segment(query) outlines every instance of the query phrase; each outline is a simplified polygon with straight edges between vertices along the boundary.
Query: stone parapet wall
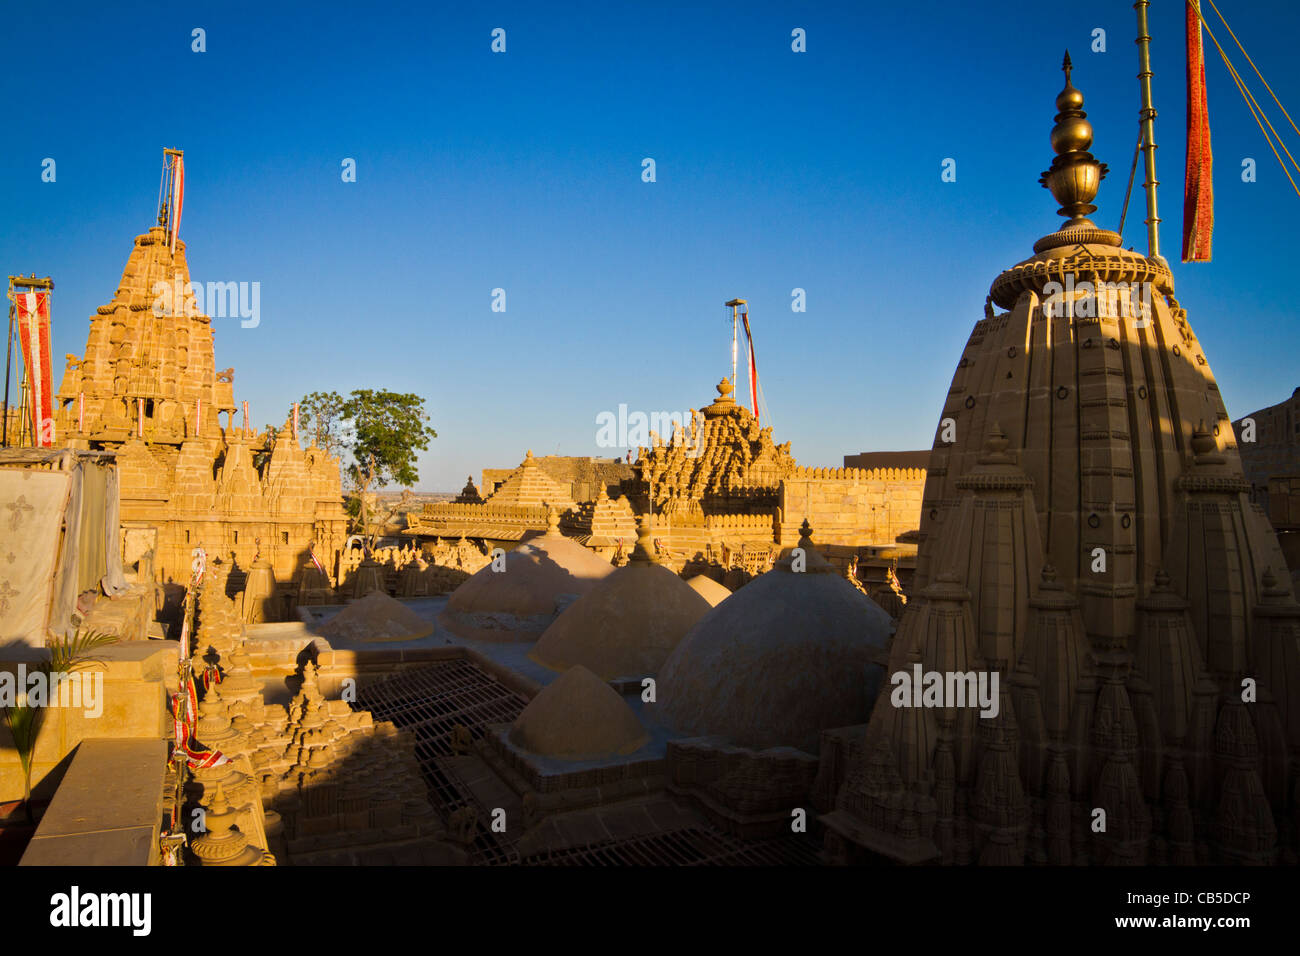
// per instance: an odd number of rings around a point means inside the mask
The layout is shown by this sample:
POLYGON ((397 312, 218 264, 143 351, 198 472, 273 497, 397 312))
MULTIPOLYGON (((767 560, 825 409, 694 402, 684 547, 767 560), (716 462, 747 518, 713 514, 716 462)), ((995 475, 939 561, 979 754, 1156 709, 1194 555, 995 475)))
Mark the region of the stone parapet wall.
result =
POLYGON ((814 528, 817 542, 824 545, 891 545, 900 535, 919 528, 926 471, 921 469, 800 468, 781 485, 780 502, 782 518, 779 541, 783 545, 791 544, 799 538, 798 528, 806 518, 814 528))
MULTIPOLYGON (((47 708, 37 735, 31 777, 34 796, 49 797, 62 779, 67 759, 82 741, 92 738, 165 738, 170 729, 167 713, 167 682, 173 681, 178 666, 179 645, 169 641, 126 641, 95 650, 96 660, 80 671, 81 676, 102 674, 102 701, 92 709, 75 706, 47 708)), ((23 771, 8 726, 0 720, 0 801, 23 797, 23 771)), ((5 648, 0 670, 17 675, 20 662, 29 670, 43 655, 42 651, 5 648)))
POLYGON ((69 767, 19 865, 28 866, 151 866, 160 864, 159 831, 163 813, 167 742, 159 736, 122 739, 87 738, 77 749, 69 767))
POLYGON ((666 763, 669 791, 689 800, 719 828, 746 839, 765 839, 789 834, 793 810, 803 808, 811 813, 810 797, 819 764, 816 757, 788 747, 757 751, 732 745, 719 736, 671 740, 667 746, 666 763))

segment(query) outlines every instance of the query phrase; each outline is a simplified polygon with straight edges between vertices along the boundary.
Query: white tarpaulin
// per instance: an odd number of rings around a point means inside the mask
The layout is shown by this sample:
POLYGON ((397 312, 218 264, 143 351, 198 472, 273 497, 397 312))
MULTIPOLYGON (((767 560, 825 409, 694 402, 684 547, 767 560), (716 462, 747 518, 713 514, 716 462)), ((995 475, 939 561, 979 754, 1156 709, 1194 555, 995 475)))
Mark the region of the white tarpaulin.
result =
POLYGON ((0 644, 19 639, 34 646, 44 646, 50 610, 56 562, 61 560, 61 537, 68 506, 72 476, 69 472, 0 467, 0 644))

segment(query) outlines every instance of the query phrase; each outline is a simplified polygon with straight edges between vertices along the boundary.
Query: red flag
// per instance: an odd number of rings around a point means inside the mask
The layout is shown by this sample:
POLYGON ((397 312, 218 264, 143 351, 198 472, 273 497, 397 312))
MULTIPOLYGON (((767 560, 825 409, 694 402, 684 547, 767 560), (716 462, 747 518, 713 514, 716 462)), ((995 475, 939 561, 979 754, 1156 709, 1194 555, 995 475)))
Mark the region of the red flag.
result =
POLYGON ((27 292, 14 295, 22 353, 32 400, 31 411, 35 445, 39 447, 52 447, 55 443, 55 426, 52 414, 52 368, 50 346, 50 308, 48 292, 27 292))
POLYGON ((755 356, 747 312, 742 314, 744 328, 747 339, 748 375, 751 399, 751 407, 756 422, 759 422, 759 412, 757 400, 758 386, 755 356))
POLYGON ((170 251, 174 256, 177 237, 181 220, 184 195, 184 175, 183 156, 175 155, 172 162, 173 170, 171 205, 171 222, 170 251))
POLYGON ((1198 0, 1186 0, 1187 73, 1188 113, 1182 262, 1202 262, 1211 260, 1213 217, 1212 160, 1204 64, 1204 52, 1198 0))

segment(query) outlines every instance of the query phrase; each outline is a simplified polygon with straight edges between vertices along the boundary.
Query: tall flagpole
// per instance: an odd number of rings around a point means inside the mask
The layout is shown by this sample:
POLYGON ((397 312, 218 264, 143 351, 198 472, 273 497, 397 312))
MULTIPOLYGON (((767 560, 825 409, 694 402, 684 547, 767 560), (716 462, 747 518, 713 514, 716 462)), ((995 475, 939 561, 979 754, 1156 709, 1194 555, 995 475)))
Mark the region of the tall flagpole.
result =
POLYGON ((1153 104, 1151 80, 1150 40, 1147 10, 1150 0, 1136 0, 1133 8, 1137 11, 1138 29, 1137 43, 1139 50, 1140 71, 1139 75, 1142 104, 1140 114, 1142 129, 1143 150, 1145 158, 1145 189, 1148 214, 1146 220, 1150 258, 1163 261, 1159 246, 1159 224, 1161 220, 1158 214, 1156 187, 1160 184, 1156 178, 1154 130, 1154 120, 1157 114, 1153 104))
POLYGON ((732 369, 731 384, 734 390, 737 385, 738 334, 738 307, 746 304, 746 300, 737 298, 726 302, 725 306, 731 308, 732 312, 733 333, 732 352, 732 369))

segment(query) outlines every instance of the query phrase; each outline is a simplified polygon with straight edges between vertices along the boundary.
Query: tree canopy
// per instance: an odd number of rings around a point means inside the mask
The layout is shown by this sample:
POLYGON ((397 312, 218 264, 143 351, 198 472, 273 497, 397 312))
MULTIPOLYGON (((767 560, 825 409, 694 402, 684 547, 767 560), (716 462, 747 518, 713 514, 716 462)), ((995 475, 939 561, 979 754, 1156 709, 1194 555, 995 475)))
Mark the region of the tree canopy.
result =
POLYGON ((299 405, 299 430, 311 436, 313 443, 330 455, 336 455, 340 447, 340 431, 342 412, 345 402, 341 395, 333 391, 325 392, 315 391, 303 397, 299 405))
POLYGON ((418 481, 417 457, 420 451, 426 450, 430 439, 437 437, 436 431, 426 424, 429 418, 425 411, 423 398, 413 393, 398 393, 386 390, 358 389, 338 405, 337 418, 343 433, 339 445, 351 454, 353 460, 346 470, 353 482, 359 501, 360 530, 367 531, 368 507, 365 499, 368 491, 393 483, 407 488, 418 481))

